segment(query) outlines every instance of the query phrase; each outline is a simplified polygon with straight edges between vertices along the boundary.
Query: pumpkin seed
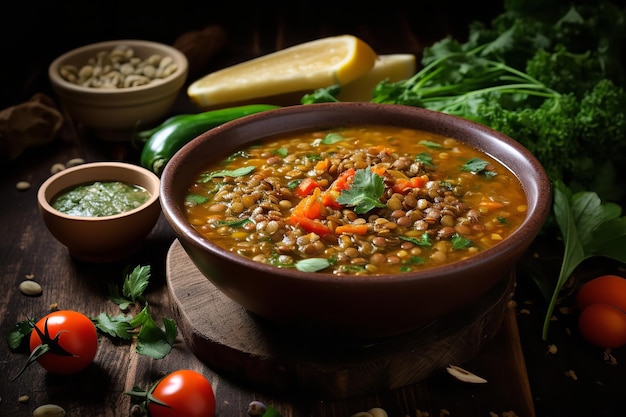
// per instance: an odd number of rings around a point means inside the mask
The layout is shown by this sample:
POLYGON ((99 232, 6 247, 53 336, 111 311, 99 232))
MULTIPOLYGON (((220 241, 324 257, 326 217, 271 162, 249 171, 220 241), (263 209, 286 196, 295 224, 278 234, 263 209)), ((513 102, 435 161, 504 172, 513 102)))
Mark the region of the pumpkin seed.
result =
POLYGON ((66 169, 66 167, 64 164, 60 163, 56 163, 52 165, 50 171, 51 174, 55 174, 66 169))
POLYGON ((25 295, 31 296, 35 296, 40 294, 42 293, 42 289, 40 285, 36 282, 31 280, 24 280, 26 281, 22 281, 19 285, 19 290, 25 295))
POLYGON ((64 417, 66 413, 64 409, 58 405, 52 404, 46 404, 36 408, 33 412, 33 417, 64 417))
POLYGON ((30 183, 26 181, 18 181, 16 185, 17 190, 24 191, 24 190, 28 190, 30 187, 30 183))
POLYGON ((487 380, 472 373, 464 369, 454 365, 450 365, 450 366, 446 368, 449 374, 461 381, 471 383, 486 383, 487 380))

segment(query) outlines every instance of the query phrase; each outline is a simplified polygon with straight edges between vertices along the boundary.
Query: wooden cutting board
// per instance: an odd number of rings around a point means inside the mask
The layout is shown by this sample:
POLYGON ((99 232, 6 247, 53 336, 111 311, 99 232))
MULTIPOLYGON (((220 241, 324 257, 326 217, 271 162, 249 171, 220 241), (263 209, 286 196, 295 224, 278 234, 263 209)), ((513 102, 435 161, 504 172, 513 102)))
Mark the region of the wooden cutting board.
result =
MULTIPOLYGON (((295 337, 286 328, 276 328, 250 313, 224 295, 201 274, 176 239, 169 250, 166 262, 167 284, 182 335, 194 354, 215 371, 247 386, 258 387, 278 394, 295 395, 307 392, 321 399, 336 400, 387 392, 412 386, 428 386, 430 375, 442 373, 449 364, 460 365, 478 363, 483 369, 471 371, 492 379, 488 385, 497 389, 509 385, 513 390, 514 406, 525 411, 518 416, 533 416, 532 401, 519 341, 511 299, 515 280, 513 274, 483 297, 478 303, 458 313, 403 335, 383 339, 343 342, 295 337), (494 360, 493 365, 488 357, 481 357, 488 351, 494 360)), ((499 395, 500 399, 510 397, 499 395)))

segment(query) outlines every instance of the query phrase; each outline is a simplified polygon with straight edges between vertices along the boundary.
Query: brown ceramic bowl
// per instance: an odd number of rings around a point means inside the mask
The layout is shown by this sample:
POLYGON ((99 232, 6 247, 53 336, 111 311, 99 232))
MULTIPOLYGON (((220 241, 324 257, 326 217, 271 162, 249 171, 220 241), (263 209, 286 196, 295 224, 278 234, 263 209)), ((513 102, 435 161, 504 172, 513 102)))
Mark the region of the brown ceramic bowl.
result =
POLYGON ((494 285, 510 275, 512 268, 540 231, 550 211, 551 195, 550 183, 541 165, 525 148, 511 138, 478 124, 456 117, 413 107, 364 103, 329 103, 287 107, 246 117, 205 132, 181 149, 169 162, 161 177, 161 204, 165 215, 186 252, 199 270, 219 289, 250 312, 273 324, 339 337, 375 338, 401 334, 458 311, 474 303, 494 285), (455 138, 489 154, 509 168, 519 179, 527 195, 528 214, 521 226, 509 237, 494 247, 465 260, 426 270, 398 275, 366 276, 348 280, 331 274, 301 272, 292 268, 279 268, 249 260, 220 248, 194 230, 185 218, 183 203, 188 186, 194 181, 202 168, 261 138, 289 132, 363 124, 380 124, 419 129, 455 138))
MULTIPOLYGON (((159 122, 168 114, 186 80, 188 69, 188 62, 184 54, 172 46, 152 41, 131 39, 121 39, 95 43, 82 46, 62 54, 51 63, 48 70, 49 78, 52 86, 65 108, 74 120, 91 130, 102 139, 113 141, 127 141, 131 139, 133 130, 150 127, 159 122), (133 56, 145 62, 152 56, 172 58, 175 71, 164 77, 151 76, 152 81, 146 84, 124 87, 122 82, 115 88, 96 87, 86 82, 79 84, 70 81, 61 74, 66 66, 72 66, 79 70, 87 65, 88 61, 100 53, 110 54, 113 49, 120 46, 128 47, 133 52, 133 56)), ((109 61, 102 64, 94 64, 93 67, 105 68, 109 61)), ((94 76, 90 77, 85 76, 86 81, 92 78, 100 80, 103 78, 94 76)), ((123 72, 115 67, 110 70, 101 71, 123 72)), ((133 74, 135 77, 142 74, 133 74)))
POLYGON ((161 213, 159 200, 160 182, 158 177, 148 170, 130 163, 116 162, 95 162, 75 166, 56 173, 45 181, 40 187, 37 194, 39 210, 46 226, 53 236, 61 243, 66 246, 71 256, 81 261, 101 263, 118 261, 129 256, 138 250, 156 223, 161 213), (69 188, 82 184, 91 183, 96 181, 118 181, 138 185, 146 189, 150 194, 150 198, 142 205, 129 211, 114 215, 99 217, 85 217, 65 214, 52 207, 51 201, 59 193, 69 188))

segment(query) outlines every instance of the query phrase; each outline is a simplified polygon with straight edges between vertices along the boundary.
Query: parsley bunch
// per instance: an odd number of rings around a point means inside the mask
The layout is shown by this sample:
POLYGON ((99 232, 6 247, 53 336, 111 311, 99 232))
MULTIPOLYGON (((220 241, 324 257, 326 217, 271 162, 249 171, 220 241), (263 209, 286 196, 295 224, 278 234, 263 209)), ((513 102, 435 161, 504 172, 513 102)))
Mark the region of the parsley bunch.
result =
POLYGON ((162 319, 164 327, 159 327, 154 320, 150 312, 149 305, 143 294, 148 285, 151 271, 149 266, 137 266, 125 277, 121 292, 114 284, 109 284, 109 299, 120 307, 121 313, 113 317, 104 311, 92 319, 98 330, 110 337, 129 341, 136 338, 136 349, 137 353, 149 356, 155 359, 161 359, 169 353, 178 333, 177 324, 167 317, 162 319), (133 316, 123 312, 130 311, 133 307, 140 308, 139 312, 133 316))
MULTIPOLYGON (((557 0, 504 0, 505 11, 488 25, 478 21, 469 26, 468 40, 463 42, 447 37, 424 49, 419 71, 408 79, 395 82, 381 81, 372 92, 372 102, 416 106, 459 116, 487 125, 517 140, 534 154, 542 164, 553 181, 562 181, 577 190, 587 189, 596 192, 600 197, 615 201, 624 197, 624 177, 619 175, 619 167, 626 163, 626 93, 623 87, 626 76, 623 60, 626 50, 626 11, 607 0, 568 2, 557 0)), ((302 103, 335 101, 340 88, 333 86, 303 97, 302 103)))

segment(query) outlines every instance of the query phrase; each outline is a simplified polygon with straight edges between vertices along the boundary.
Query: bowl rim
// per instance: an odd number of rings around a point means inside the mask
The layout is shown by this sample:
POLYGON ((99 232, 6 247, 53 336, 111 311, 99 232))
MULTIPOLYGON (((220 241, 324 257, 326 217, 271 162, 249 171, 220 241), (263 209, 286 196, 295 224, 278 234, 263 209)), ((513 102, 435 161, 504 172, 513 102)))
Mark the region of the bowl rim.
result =
MULTIPOLYGON (((495 253, 509 254, 518 251, 522 244, 535 229, 531 224, 544 224, 551 210, 551 197, 550 182, 545 171, 535 156, 518 142, 506 135, 487 126, 456 116, 421 108, 403 105, 362 102, 338 102, 288 106, 251 115, 226 123, 201 134, 181 148, 170 160, 161 175, 161 205, 164 215, 176 233, 186 237, 188 241, 180 240, 183 247, 190 245, 246 267, 277 275, 286 276, 291 279, 319 281, 343 286, 358 285, 383 285, 390 280, 402 282, 418 279, 439 279, 462 272, 469 264, 474 268, 479 268, 486 264, 490 263, 495 253), (499 141, 501 146, 515 151, 525 157, 524 164, 534 171, 539 180, 530 192, 537 196, 534 202, 530 201, 529 191, 524 187, 528 205, 528 214, 522 223, 509 237, 498 244, 466 259, 426 269, 401 274, 361 275, 358 280, 346 280, 345 277, 325 272, 305 272, 292 268, 281 268, 254 261, 226 250, 211 242, 188 224, 181 209, 182 202, 174 201, 172 179, 176 167, 184 162, 187 156, 207 142, 215 140, 226 132, 244 129, 269 117, 288 117, 306 112, 313 107, 331 114, 338 107, 343 107, 360 112, 399 112, 404 114, 403 118, 412 115, 418 118, 429 119, 431 123, 442 122, 449 120, 455 121, 463 126, 463 131, 475 131, 482 135, 487 135, 499 141)), ((502 164, 524 185, 521 174, 496 156, 488 153, 502 164)), ((299 129, 289 129, 290 133, 299 129)), ((299 128, 306 130, 311 128, 299 128)))
MULTIPOLYGON (((89 162, 74 166, 60 171, 47 178, 40 186, 37 193, 37 200, 42 210, 56 217, 76 221, 98 222, 99 221, 109 221, 130 216, 140 212, 160 201, 160 178, 150 171, 140 166, 131 163, 110 161, 111 162, 89 162), (136 208, 118 214, 106 216, 85 216, 69 215, 58 210, 53 207, 46 196, 48 190, 51 185, 66 176, 78 172, 88 170, 96 170, 102 168, 112 168, 119 172, 126 171, 131 171, 138 174, 154 185, 154 192, 150 191, 150 198, 145 202, 136 208)), ((68 187, 76 186, 80 184, 93 182, 99 180, 88 180, 78 181, 68 187)), ((114 178, 108 178, 109 181, 121 181, 114 178)), ((136 184, 141 186, 145 188, 143 184, 136 184)))
POLYGON ((189 64, 186 55, 181 51, 171 45, 154 41, 129 38, 128 39, 110 40, 97 42, 83 45, 65 52, 53 60, 48 67, 48 76, 52 83, 70 92, 77 93, 92 93, 99 96, 122 95, 127 95, 178 82, 181 78, 185 79, 188 71, 189 64), (163 51, 173 58, 178 64, 176 71, 165 78, 154 80, 147 84, 125 88, 109 89, 101 89, 89 87, 85 87, 69 82, 59 75, 59 69, 64 62, 79 54, 116 46, 126 44, 131 47, 136 46, 145 46, 163 51))

